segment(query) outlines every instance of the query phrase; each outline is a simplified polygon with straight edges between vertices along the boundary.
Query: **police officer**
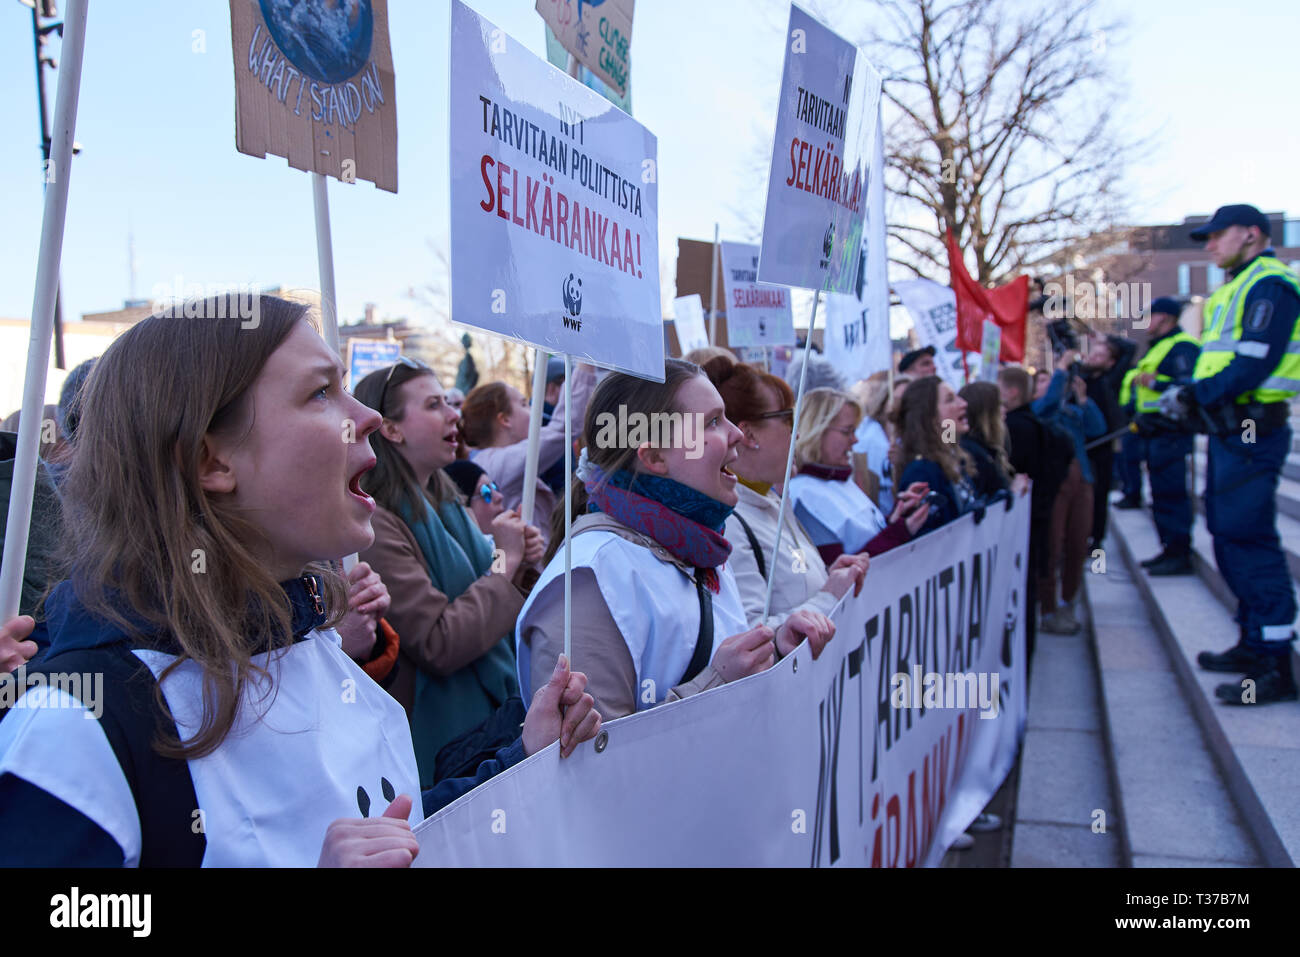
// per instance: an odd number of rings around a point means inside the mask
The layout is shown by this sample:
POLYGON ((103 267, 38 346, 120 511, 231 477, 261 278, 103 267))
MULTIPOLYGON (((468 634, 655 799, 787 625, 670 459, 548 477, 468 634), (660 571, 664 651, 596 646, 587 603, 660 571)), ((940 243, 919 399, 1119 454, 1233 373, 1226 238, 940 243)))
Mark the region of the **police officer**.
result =
POLYGON ((1247 675, 1248 680, 1218 685, 1215 696, 1229 704, 1246 704, 1297 699, 1297 690, 1290 663, 1290 646, 1297 609, 1294 588, 1276 528, 1276 488, 1290 445, 1289 402, 1300 390, 1300 276, 1274 258, 1268 220, 1253 205, 1222 206, 1207 223, 1191 233, 1193 240, 1204 240, 1211 259, 1227 272, 1228 280, 1205 303, 1205 327, 1192 385, 1169 387, 1159 403, 1166 416, 1200 419, 1210 432, 1205 510, 1219 571, 1238 601, 1239 642, 1223 653, 1201 652, 1197 661, 1206 670, 1247 675))
POLYGON ((1145 437, 1144 448, 1151 485, 1153 518, 1163 547, 1160 554, 1141 563, 1154 576, 1193 574, 1190 554, 1192 510, 1187 484, 1186 461, 1194 447, 1192 434, 1184 429, 1177 430, 1157 427, 1161 394, 1172 386, 1191 383, 1200 350, 1198 341, 1179 327, 1181 303, 1172 298, 1160 297, 1150 307, 1148 348, 1131 374, 1130 387, 1139 434, 1145 437))

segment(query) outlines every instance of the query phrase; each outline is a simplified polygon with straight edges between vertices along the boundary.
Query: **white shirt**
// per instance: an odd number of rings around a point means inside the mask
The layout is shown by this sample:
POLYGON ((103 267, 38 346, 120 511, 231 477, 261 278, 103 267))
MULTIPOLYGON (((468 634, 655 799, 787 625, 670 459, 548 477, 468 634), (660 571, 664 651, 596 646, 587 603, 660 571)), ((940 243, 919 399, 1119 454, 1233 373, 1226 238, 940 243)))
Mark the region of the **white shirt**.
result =
POLYGON ((839 543, 848 555, 862 552, 868 541, 884 529, 887 523, 885 516, 852 479, 837 481, 796 474, 790 481, 789 491, 797 518, 817 546, 839 543))

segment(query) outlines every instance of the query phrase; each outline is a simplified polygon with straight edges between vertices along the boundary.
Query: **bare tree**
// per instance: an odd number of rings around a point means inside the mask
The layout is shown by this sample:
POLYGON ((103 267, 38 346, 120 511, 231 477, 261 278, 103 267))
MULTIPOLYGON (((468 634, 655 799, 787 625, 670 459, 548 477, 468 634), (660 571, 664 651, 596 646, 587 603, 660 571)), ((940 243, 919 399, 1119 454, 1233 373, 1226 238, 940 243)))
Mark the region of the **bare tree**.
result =
POLYGON ((1136 147, 1116 141, 1108 111, 1117 94, 1107 69, 1106 47, 1118 37, 1118 26, 1098 19, 1095 0, 882 0, 890 31, 868 43, 884 75, 884 98, 896 117, 886 132, 887 184, 893 197, 890 236, 906 253, 892 260, 925 278, 946 278, 948 264, 942 236, 950 228, 963 249, 973 252, 976 278, 984 284, 997 282, 1065 248, 1077 248, 1089 237, 1112 230, 1123 206, 1117 185, 1125 162, 1136 147))

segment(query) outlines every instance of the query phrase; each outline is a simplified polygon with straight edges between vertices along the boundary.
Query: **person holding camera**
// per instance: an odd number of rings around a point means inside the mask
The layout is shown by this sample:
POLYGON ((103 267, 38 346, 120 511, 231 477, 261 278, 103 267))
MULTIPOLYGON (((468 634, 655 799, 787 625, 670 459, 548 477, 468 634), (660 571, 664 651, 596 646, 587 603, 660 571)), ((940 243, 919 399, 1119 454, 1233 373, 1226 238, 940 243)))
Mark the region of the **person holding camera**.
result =
POLYGON ((1219 571, 1237 600, 1238 644, 1222 653, 1201 652, 1197 662, 1208 671, 1244 674, 1247 680, 1217 686, 1216 697, 1233 705, 1295 700, 1298 692, 1290 664, 1290 646, 1297 609, 1294 587, 1276 527, 1276 492, 1282 467, 1291 448, 1290 403, 1300 390, 1300 275, 1277 260, 1270 243, 1270 222, 1256 207, 1242 204, 1220 207, 1210 220, 1191 233, 1192 240, 1205 241, 1207 254, 1227 275, 1227 281, 1204 303, 1205 326, 1191 384, 1169 387, 1159 400, 1162 413, 1178 421, 1202 425, 1210 432, 1205 510, 1219 571))
POLYGON ((1154 576, 1185 575, 1193 573, 1190 555, 1192 511, 1187 485, 1186 459, 1193 451, 1193 437, 1188 431, 1160 427, 1159 408, 1161 395, 1171 387, 1190 382, 1200 349, 1198 341, 1180 329, 1181 302, 1171 298, 1156 298, 1149 311, 1150 321, 1148 347, 1132 373, 1125 378, 1133 406, 1138 433, 1150 477, 1153 516, 1162 545, 1161 554, 1140 563, 1154 576))
POLYGON ((1055 634, 1076 634, 1080 627, 1073 616, 1072 605, 1082 581, 1082 570, 1092 526, 1094 496, 1091 464, 1086 452, 1086 443, 1105 434, 1106 422, 1096 403, 1088 397, 1077 353, 1068 348, 1061 351, 1045 394, 1033 403, 1032 410, 1042 420, 1065 431, 1073 441, 1075 454, 1055 499, 1049 536, 1048 572, 1040 583, 1039 597, 1043 618, 1042 631, 1055 634), (1056 583, 1059 576, 1063 606, 1056 607, 1056 583))

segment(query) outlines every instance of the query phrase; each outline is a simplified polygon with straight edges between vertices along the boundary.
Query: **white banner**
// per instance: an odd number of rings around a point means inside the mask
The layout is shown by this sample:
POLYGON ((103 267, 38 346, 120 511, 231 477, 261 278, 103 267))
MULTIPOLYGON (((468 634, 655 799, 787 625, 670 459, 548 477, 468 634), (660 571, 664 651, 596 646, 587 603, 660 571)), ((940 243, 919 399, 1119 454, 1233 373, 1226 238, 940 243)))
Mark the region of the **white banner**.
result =
POLYGON ((838 632, 818 661, 802 648, 765 673, 606 724, 603 749, 590 742, 562 761, 554 745, 504 772, 415 827, 422 847, 417 866, 933 866, 992 797, 1014 763, 1025 715, 1024 629, 1028 499, 1020 496, 1009 513, 998 504, 977 525, 972 514, 874 560, 861 597, 846 596, 832 614, 838 632))
POLYGON ((786 36, 785 60, 776 121, 758 276, 759 281, 845 293, 856 285, 874 135, 881 90, 881 76, 856 47, 793 4, 786 36))
POLYGON ((884 178, 883 131, 878 107, 873 161, 868 188, 867 212, 863 229, 863 246, 856 289, 852 294, 826 293, 825 357, 850 384, 890 367, 892 360, 892 344, 890 338, 890 292, 888 279, 887 232, 884 205, 884 178))
MULTIPOLYGON (((957 348, 956 301, 953 289, 930 280, 918 279, 895 282, 893 288, 912 317, 920 348, 932 344, 936 349, 935 360, 938 374, 956 390, 965 384, 961 350, 957 348)), ((968 364, 973 379, 979 367, 979 356, 970 356, 968 364)))
POLYGON ((682 356, 695 349, 705 348, 709 343, 705 325, 703 304, 699 293, 674 299, 673 304, 675 328, 682 356))
POLYGON ((794 345, 797 341, 794 329, 790 287, 756 282, 760 246, 733 242, 720 242, 720 252, 724 289, 724 311, 726 316, 728 344, 732 347, 751 347, 775 345, 794 345))
POLYGON ((658 261, 656 138, 614 105, 543 61, 457 0, 451 4, 451 74, 450 87, 452 319, 558 353, 661 381, 664 368, 658 261))

